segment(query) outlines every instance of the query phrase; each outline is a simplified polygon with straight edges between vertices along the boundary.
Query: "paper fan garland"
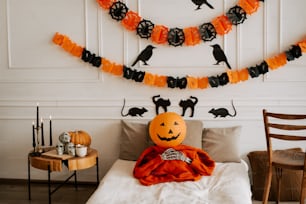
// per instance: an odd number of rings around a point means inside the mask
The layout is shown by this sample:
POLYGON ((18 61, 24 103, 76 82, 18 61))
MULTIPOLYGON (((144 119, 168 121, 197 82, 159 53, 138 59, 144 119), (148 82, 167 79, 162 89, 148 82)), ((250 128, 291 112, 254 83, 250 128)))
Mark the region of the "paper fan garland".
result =
POLYGON ((183 89, 187 88, 192 89, 199 89, 214 88, 230 84, 234 84, 248 80, 251 78, 255 78, 268 72, 279 68, 287 64, 287 62, 298 58, 303 55, 301 54, 306 52, 306 39, 291 46, 289 50, 264 60, 264 61, 257 65, 248 67, 238 70, 231 70, 229 69, 225 72, 221 73, 216 76, 192 76, 186 75, 186 77, 167 76, 155 74, 130 68, 125 65, 118 64, 107 59, 99 56, 76 44, 68 37, 59 33, 56 33, 53 38, 53 42, 61 47, 72 55, 80 58, 85 62, 89 63, 103 71, 116 76, 120 76, 126 79, 145 84, 146 85, 160 87, 167 87, 172 89, 176 88, 183 89))
POLYGON ((223 14, 215 18, 210 22, 205 22, 200 25, 183 28, 169 28, 164 25, 158 25, 149 20, 142 17, 136 12, 129 10, 126 4, 118 0, 96 0, 100 7, 109 11, 111 18, 117 21, 121 21, 123 27, 130 31, 136 31, 136 33, 140 38, 149 39, 154 43, 159 44, 167 44, 174 47, 181 46, 194 46, 201 43, 201 39, 203 42, 210 41, 216 38, 217 35, 224 35, 228 33, 232 30, 232 26, 235 25, 242 24, 246 20, 247 16, 256 12, 260 5, 260 1, 264 2, 264 0, 238 0, 237 5, 229 9, 226 14, 223 14))

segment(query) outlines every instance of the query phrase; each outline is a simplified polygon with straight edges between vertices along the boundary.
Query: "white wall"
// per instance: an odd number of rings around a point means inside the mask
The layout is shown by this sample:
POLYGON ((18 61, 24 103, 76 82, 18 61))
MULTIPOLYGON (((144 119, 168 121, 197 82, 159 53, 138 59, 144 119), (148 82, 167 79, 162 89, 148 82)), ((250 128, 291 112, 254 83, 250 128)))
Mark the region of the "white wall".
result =
MULTIPOLYGON (((67 130, 84 129, 90 133, 93 141, 92 146, 100 151, 100 173, 102 177, 118 155, 119 143, 121 111, 124 97, 127 101, 127 108, 137 106, 146 107, 149 111, 144 118, 131 118, 142 120, 151 119, 155 114, 152 96, 159 94, 164 98, 169 98, 172 104, 170 111, 182 112, 177 102, 192 95, 198 97, 194 119, 202 120, 206 127, 242 125, 243 129, 240 144, 241 153, 243 157, 251 150, 266 149, 260 110, 265 109, 295 113, 306 113, 306 99, 305 95, 306 81, 306 56, 288 63, 285 67, 268 74, 239 84, 201 90, 185 90, 151 87, 100 72, 95 68, 70 55, 52 43, 51 39, 56 32, 68 35, 72 40, 99 55, 117 63, 130 65, 137 55, 150 41, 146 40, 139 40, 135 33, 124 30, 121 25, 110 18, 106 11, 101 9, 95 0, 0 0, 0 131, 1 135, 0 146, 0 178, 27 178, 27 154, 31 147, 31 125, 36 113, 35 105, 39 102, 41 111, 40 115, 46 120, 52 115, 54 123, 54 142, 60 133, 67 130), (207 112, 212 108, 225 107, 231 111, 230 100, 235 103, 238 113, 237 117, 217 119, 207 112)), ((220 36, 212 42, 202 43, 198 46, 173 48, 168 46, 157 46, 147 68, 138 64, 136 68, 154 73, 176 76, 195 75, 205 76, 215 75, 226 71, 226 67, 222 64, 217 67, 211 53, 212 49, 209 45, 217 43, 222 45, 233 68, 238 69, 249 66, 253 66, 272 56, 289 49, 291 45, 305 38, 306 1, 301 0, 262 1, 259 10, 248 18, 243 24, 233 27, 232 31, 224 37, 220 36)), ((185 27, 202 24, 225 12, 236 4, 234 0, 219 0, 211 1, 215 8, 213 11, 205 6, 196 12, 191 1, 163 0, 144 0, 142 1, 125 1, 130 9, 139 12, 142 17, 152 20, 155 24, 163 24, 172 27, 185 27)), ((81 180, 95 181, 94 169, 81 172, 81 180)), ((46 173, 38 170, 33 172, 34 178, 46 180, 46 173)), ((54 178, 62 178, 63 174, 55 174, 54 178)))

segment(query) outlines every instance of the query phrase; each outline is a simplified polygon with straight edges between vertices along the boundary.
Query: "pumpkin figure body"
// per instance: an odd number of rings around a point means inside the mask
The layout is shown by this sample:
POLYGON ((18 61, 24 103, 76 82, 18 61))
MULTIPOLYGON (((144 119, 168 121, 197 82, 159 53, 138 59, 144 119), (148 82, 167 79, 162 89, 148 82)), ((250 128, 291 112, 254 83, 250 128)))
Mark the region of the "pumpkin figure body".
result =
POLYGON ((75 131, 71 131, 69 132, 70 136, 70 142, 71 142, 76 145, 81 144, 79 145, 84 145, 88 147, 89 147, 91 143, 91 137, 88 133, 83 130, 79 130, 75 131))
POLYGON ((181 116, 176 113, 172 112, 166 112, 156 116, 151 122, 149 128, 150 137, 155 144, 161 147, 166 147, 164 148, 172 147, 176 146, 182 143, 186 136, 186 124, 184 120, 181 116))
POLYGON ((139 157, 135 165, 133 173, 134 177, 138 179, 141 184, 146 185, 159 184, 157 183, 170 182, 197 181, 203 176, 207 176, 211 175, 215 167, 215 163, 206 152, 200 149, 181 144, 186 136, 186 124, 183 118, 178 114, 171 112, 166 112, 156 116, 150 123, 149 129, 149 133, 152 140, 156 145, 146 148, 139 157))

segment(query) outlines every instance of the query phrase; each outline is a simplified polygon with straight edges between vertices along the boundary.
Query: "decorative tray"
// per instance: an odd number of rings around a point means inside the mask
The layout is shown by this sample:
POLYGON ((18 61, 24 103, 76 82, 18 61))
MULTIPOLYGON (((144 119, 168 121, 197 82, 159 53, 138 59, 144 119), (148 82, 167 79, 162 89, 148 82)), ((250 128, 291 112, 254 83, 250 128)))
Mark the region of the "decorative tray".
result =
POLYGON ((64 160, 66 160, 74 157, 74 156, 66 154, 60 155, 57 154, 56 150, 52 150, 47 152, 42 153, 43 157, 44 156, 55 158, 58 158, 64 160))

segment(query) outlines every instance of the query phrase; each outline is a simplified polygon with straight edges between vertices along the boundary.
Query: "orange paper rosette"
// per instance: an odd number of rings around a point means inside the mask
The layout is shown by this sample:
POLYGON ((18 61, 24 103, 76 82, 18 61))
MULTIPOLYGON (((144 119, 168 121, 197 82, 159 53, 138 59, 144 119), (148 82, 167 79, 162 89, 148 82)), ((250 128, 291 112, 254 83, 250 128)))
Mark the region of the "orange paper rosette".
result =
POLYGON ((114 64, 111 71, 112 74, 118 76, 122 76, 123 74, 123 65, 118 64, 114 64))
POLYGON ((255 12, 256 12, 259 7, 259 0, 239 0, 238 4, 246 13, 250 15, 251 14, 255 12))
POLYGON ((244 68, 238 71, 239 80, 241 81, 245 81, 249 79, 249 73, 247 68, 244 68))
POLYGON ((235 84, 239 82, 240 81, 239 78, 239 72, 236 70, 228 70, 227 73, 229 80, 230 83, 235 84))
POLYGON ((302 52, 306 52, 306 40, 304 40, 300 42, 299 41, 298 46, 301 48, 302 52))
POLYGON ((154 42, 158 44, 163 44, 167 42, 168 34, 168 28, 164 26, 160 25, 156 25, 156 27, 155 25, 152 31, 151 38, 151 40, 154 42))
POLYGON ((144 80, 143 82, 147 85, 154 85, 155 79, 155 75, 150 73, 145 73, 144 80))
POLYGON ((187 84, 188 88, 193 89, 197 89, 198 87, 198 79, 195 77, 188 76, 187 79, 187 84))
POLYGON ((208 88, 209 82, 208 77, 200 77, 202 78, 198 78, 198 88, 203 89, 208 88))
POLYGON ((188 27, 190 28, 185 28, 184 30, 185 40, 185 44, 189 46, 192 46, 200 43, 201 41, 201 37, 199 31, 200 30, 196 27, 188 27))
POLYGON ((141 20, 141 18, 137 13, 132 11, 128 11, 126 14, 125 18, 123 19, 121 23, 122 23, 122 24, 127 30, 131 30, 132 31, 136 29, 138 25, 141 20))
POLYGON ((57 32, 56 32, 52 40, 53 42, 54 43, 60 46, 62 45, 64 37, 65 36, 61 34, 57 32))
POLYGON ((102 59, 102 65, 101 69, 106 72, 111 73, 111 72, 113 68, 113 64, 110 60, 103 58, 102 59))
POLYGON ((218 17, 214 19, 213 19, 212 23, 215 28, 215 29, 217 33, 217 34, 222 35, 227 34, 232 28, 232 24, 228 17, 224 15, 218 17))
POLYGON ((83 50, 84 48, 80 46, 79 46, 76 44, 74 44, 74 46, 70 52, 73 56, 77 57, 81 57, 82 55, 83 50))
POLYGON ((69 38, 65 36, 63 40, 62 47, 62 48, 68 52, 72 52, 70 51, 72 50, 75 45, 76 47, 76 44, 72 42, 69 38))
POLYGON ((287 57, 285 53, 282 53, 278 55, 270 58, 266 60, 267 64, 268 64, 269 68, 273 70, 285 65, 287 62, 287 57))
POLYGON ((156 75, 155 78, 154 85, 158 87, 165 87, 167 83, 167 77, 166 76, 162 76, 156 75))
POLYGON ((116 3, 116 0, 96 0, 99 5, 103 8, 105 9, 109 9, 112 5, 115 1, 116 3))

